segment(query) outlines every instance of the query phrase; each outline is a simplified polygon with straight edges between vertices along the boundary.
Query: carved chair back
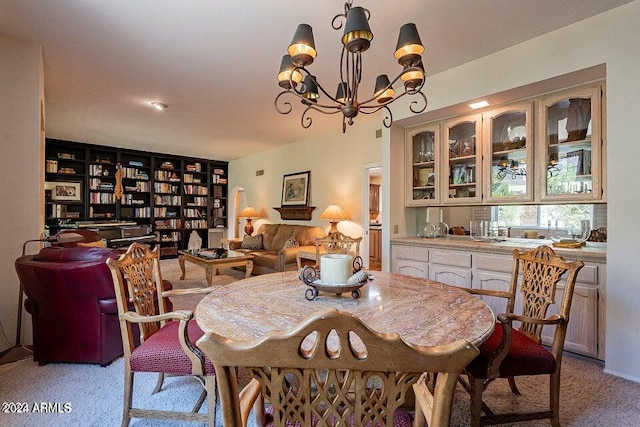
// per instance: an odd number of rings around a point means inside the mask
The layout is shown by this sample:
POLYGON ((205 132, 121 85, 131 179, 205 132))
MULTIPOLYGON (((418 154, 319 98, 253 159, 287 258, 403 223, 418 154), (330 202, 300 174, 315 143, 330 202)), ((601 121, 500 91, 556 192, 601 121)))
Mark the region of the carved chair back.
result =
MULTIPOLYGON (((566 330, 577 273, 583 265, 582 261, 566 262, 563 257, 557 255, 550 247, 543 245, 531 251, 526 252, 514 251, 514 262, 511 283, 511 297, 508 302, 507 313, 513 313, 516 295, 515 290, 520 280, 519 292, 522 296, 522 315, 530 318, 543 319, 547 316, 548 307, 555 302, 556 298, 557 287, 562 277, 566 273, 562 300, 559 304, 559 314, 567 320, 556 329, 556 333, 561 332, 563 341, 566 330)), ((530 322, 522 322, 518 330, 540 343, 543 324, 530 322)))
MULTIPOLYGON (((274 425, 311 425, 317 421, 317 426, 338 425, 369 425, 392 426, 394 411, 404 403, 408 389, 426 372, 439 372, 432 398, 423 399, 429 406, 420 413, 430 417, 429 426, 449 425, 454 390, 459 373, 478 353, 477 348, 464 340, 443 346, 428 348, 409 345, 396 334, 380 334, 370 329, 355 316, 332 308, 312 315, 291 331, 271 335, 253 342, 234 343, 207 335, 197 343, 207 354, 212 356, 218 377, 225 426, 240 426, 240 407, 237 396, 236 366, 245 366, 261 384, 264 398, 269 400, 273 408, 274 425)), ((421 392, 431 393, 426 388, 421 392)))
POLYGON ((340 232, 334 232, 336 233, 331 233, 325 237, 315 239, 316 253, 316 262, 319 263, 320 257, 321 255, 326 253, 331 254, 353 254, 354 257, 359 255, 360 242, 362 241, 362 237, 354 238, 347 236, 340 232))
MULTIPOLYGON (((112 274, 116 275, 120 290, 115 294, 122 313, 127 311, 128 303, 132 302, 136 313, 143 316, 151 316, 165 313, 165 309, 162 296, 162 279, 159 264, 159 252, 157 246, 152 252, 145 244, 133 243, 119 260, 111 262, 118 268, 112 269, 112 274)), ((139 324, 142 342, 164 326, 165 321, 139 324)))

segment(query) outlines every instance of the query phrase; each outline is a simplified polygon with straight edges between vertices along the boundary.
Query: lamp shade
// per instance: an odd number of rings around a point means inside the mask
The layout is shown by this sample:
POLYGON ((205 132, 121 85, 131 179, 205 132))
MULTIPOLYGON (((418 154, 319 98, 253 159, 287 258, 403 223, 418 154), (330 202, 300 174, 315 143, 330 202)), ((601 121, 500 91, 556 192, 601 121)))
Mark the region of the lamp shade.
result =
POLYGON ((374 92, 374 97, 377 99, 378 103, 384 103, 392 99, 395 93, 394 89, 390 85, 390 81, 387 75, 384 74, 377 77, 374 92))
POLYGON ((293 86, 302 81, 302 74, 298 71, 293 71, 294 66, 291 60, 291 55, 283 55, 282 59, 281 64, 277 78, 280 86, 286 89, 292 88, 291 81, 293 81, 293 86))
POLYGON ((351 96, 347 83, 343 82, 342 82, 338 84, 336 94, 336 100, 341 103, 346 104, 349 99, 351 96))
POLYGON ((248 206, 243 209, 238 216, 244 218, 259 218, 260 216, 259 212, 254 208, 250 206, 248 206))
POLYGON ((347 15, 344 33, 342 38, 342 42, 347 50, 353 53, 366 51, 370 47, 370 43, 373 38, 373 35, 370 28, 367 15, 368 11, 361 7, 353 7, 348 11, 347 15))
POLYGON ((420 60, 420 56, 424 51, 424 47, 421 42, 415 23, 407 23, 401 27, 394 56, 402 66, 411 66, 415 64, 420 60))
POLYGON ((305 91, 304 89, 303 97, 310 101, 316 102, 319 97, 318 88, 316 83, 313 78, 308 74, 304 79, 304 85, 305 91))
POLYGON ((348 220, 349 218, 342 208, 339 205, 333 204, 327 207, 322 213, 319 218, 324 220, 337 221, 348 220))
POLYGON ((328 234, 330 234, 338 232, 337 227, 338 222, 344 220, 348 220, 349 218, 342 208, 338 205, 332 204, 327 207, 322 213, 318 219, 329 220, 331 227, 328 234))
POLYGON ((306 66, 312 64, 317 55, 313 34, 312 27, 307 24, 299 24, 293 38, 291 43, 288 48, 288 52, 291 57, 293 64, 300 66, 306 66))
POLYGON ((420 61, 413 66, 406 66, 405 69, 406 69, 401 76, 401 80, 403 81, 406 88, 410 90, 414 89, 420 86, 424 79, 424 69, 422 61, 420 61))

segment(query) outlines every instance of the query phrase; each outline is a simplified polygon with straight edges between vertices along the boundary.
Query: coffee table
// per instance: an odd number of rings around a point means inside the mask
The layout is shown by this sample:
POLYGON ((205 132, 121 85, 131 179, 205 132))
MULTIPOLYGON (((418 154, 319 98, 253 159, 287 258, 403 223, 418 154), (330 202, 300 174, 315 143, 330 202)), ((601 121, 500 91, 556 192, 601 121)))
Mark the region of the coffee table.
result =
POLYGON ((184 280, 186 275, 185 266, 185 262, 189 262, 205 269, 207 284, 211 286, 214 273, 221 267, 229 267, 244 266, 246 269, 246 278, 250 277, 253 267, 253 256, 245 253, 228 250, 225 258, 210 258, 205 255, 210 254, 213 249, 205 249, 196 254, 186 251, 178 251, 179 255, 178 260, 182 273, 180 279, 184 280))

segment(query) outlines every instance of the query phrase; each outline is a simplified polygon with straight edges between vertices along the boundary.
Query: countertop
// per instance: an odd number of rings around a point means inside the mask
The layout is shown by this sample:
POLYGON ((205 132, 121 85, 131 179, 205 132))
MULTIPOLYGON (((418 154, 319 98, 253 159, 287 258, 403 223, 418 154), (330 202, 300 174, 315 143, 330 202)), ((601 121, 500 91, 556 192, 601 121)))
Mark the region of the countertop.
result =
POLYGON ((551 246, 555 252, 559 255, 569 259, 579 259, 587 261, 600 262, 606 262, 606 244, 595 244, 587 243, 587 245, 577 249, 559 248, 552 246, 552 240, 537 239, 507 238, 503 241, 490 242, 486 241, 475 241, 467 236, 449 236, 447 237, 430 238, 412 237, 395 237, 391 238, 391 244, 436 247, 446 249, 452 249, 489 252, 493 253, 510 254, 516 249, 532 249, 540 245, 545 244, 551 246))

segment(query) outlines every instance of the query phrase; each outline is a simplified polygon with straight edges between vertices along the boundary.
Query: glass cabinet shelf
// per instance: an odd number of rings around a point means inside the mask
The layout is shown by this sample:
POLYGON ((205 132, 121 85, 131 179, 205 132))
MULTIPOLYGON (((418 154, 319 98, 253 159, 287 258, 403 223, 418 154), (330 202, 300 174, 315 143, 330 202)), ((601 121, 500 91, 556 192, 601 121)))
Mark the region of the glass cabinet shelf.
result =
POLYGON ((541 149, 539 167, 539 175, 542 181, 540 191, 542 200, 595 200, 602 199, 600 161, 601 156, 600 115, 600 92, 599 85, 588 89, 576 90, 545 98, 540 104, 539 114, 542 119, 539 133, 543 139, 540 145, 541 149))
POLYGON ((479 202, 481 198, 480 184, 481 180, 482 141, 482 134, 481 130, 482 122, 480 115, 473 115, 444 123, 444 139, 446 146, 445 160, 443 164, 447 170, 444 175, 447 180, 446 190, 444 194, 447 203, 462 203, 479 202))
POLYGON ((533 200, 533 166, 532 159, 533 135, 531 122, 532 102, 524 102, 492 110, 484 114, 485 138, 485 158, 490 160, 485 163, 485 185, 484 192, 487 200, 492 202, 527 201, 533 200))
POLYGON ((440 196, 438 187, 440 183, 439 174, 439 157, 440 153, 439 146, 439 125, 411 129, 407 135, 406 156, 409 162, 407 182, 407 190, 406 199, 407 205, 433 205, 438 204, 440 200, 440 196))

